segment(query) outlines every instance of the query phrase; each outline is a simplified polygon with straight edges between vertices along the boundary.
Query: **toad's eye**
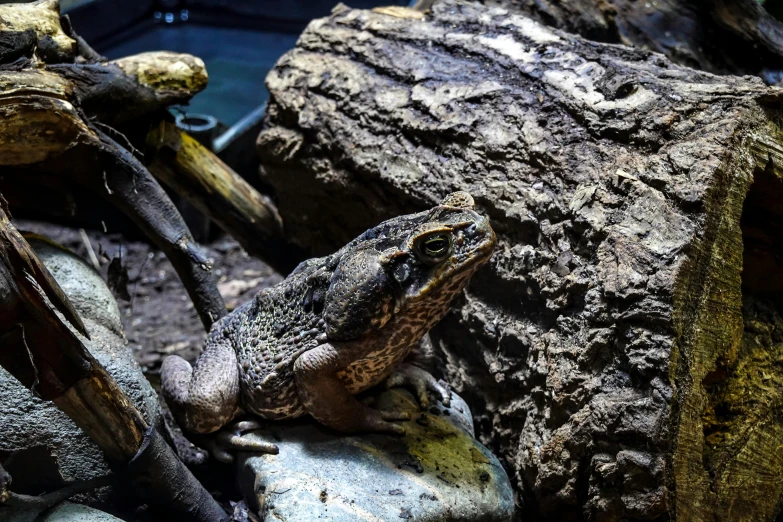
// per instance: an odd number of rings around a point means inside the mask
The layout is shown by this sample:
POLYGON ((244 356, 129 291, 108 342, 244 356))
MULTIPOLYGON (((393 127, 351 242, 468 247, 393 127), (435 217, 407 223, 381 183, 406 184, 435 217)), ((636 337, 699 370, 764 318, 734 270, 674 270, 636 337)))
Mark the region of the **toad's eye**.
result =
POLYGON ((446 234, 435 234, 424 239, 420 242, 419 247, 420 252, 427 258, 433 261, 438 261, 450 254, 451 248, 451 243, 450 236, 446 234))

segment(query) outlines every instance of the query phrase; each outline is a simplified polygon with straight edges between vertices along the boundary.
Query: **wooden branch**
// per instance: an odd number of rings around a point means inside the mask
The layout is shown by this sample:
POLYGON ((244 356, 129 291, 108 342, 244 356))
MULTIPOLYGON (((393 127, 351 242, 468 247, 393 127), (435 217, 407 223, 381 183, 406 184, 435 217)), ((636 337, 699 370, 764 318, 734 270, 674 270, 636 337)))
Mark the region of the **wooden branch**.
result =
POLYGON ((208 77, 203 61, 191 55, 161 51, 144 53, 105 63, 69 64, 51 65, 48 69, 66 81, 79 105, 89 116, 97 118, 101 123, 113 126, 127 121, 141 118, 172 105, 187 103, 194 95, 206 88, 208 77))
POLYGON ((10 221, 5 201, 0 196, 0 245, 2 245, 3 263, 12 274, 21 276, 14 285, 18 290, 28 308, 36 313, 42 313, 44 305, 46 310, 50 310, 49 304, 41 300, 41 296, 46 296, 53 307, 64 316, 76 331, 89 339, 89 334, 79 315, 68 298, 46 268, 40 262, 23 237, 16 232, 10 221))
POLYGON ((79 48, 76 40, 64 32, 60 22, 59 0, 39 0, 22 4, 0 4, 0 64, 9 63, 24 56, 34 56, 46 62, 56 63, 73 60, 78 54, 79 48))
POLYGON ((140 161, 103 132, 95 130, 93 136, 100 140, 98 144, 89 143, 71 148, 67 153, 44 165, 45 171, 62 173, 108 200, 123 212, 164 252, 181 279, 198 313, 204 327, 208 331, 212 324, 227 313, 223 300, 218 291, 211 263, 202 247, 196 243, 178 211, 166 193, 140 161), (112 172, 112 176, 104 176, 104 172, 112 172))
MULTIPOLYGON (((116 204, 167 253, 190 295, 206 329, 226 312, 205 254, 195 242, 173 203, 142 164, 126 149, 98 128, 112 132, 110 125, 158 112, 167 105, 185 102, 206 86, 207 78, 203 62, 193 56, 162 52, 138 55, 107 63, 88 63, 84 57, 73 63, 52 63, 52 56, 46 69, 35 64, 36 55, 30 60, 0 65, 0 165, 29 168, 32 172, 71 177, 116 204)), ((9 31, 35 25, 32 15, 48 21, 37 28, 40 41, 50 37, 60 48, 73 51, 66 43, 74 41, 59 25, 58 2, 40 1, 35 3, 0 7, 7 23, 0 27, 0 41, 9 31)), ((17 169, 9 175, 22 173, 17 169)))
POLYGON ((148 168, 159 179, 213 220, 225 231, 237 240, 248 253, 263 259, 283 272, 290 270, 297 262, 283 243, 283 225, 275 206, 269 199, 259 193, 220 159, 197 141, 168 121, 162 120, 147 136, 147 158, 152 158, 148 168))
POLYGON ((68 101, 69 87, 68 83, 56 74, 44 70, 28 69, 20 71, 0 71, 0 165, 17 166, 39 163, 61 154, 75 143, 92 135, 87 123, 83 121, 72 101, 68 101))
POLYGON ((131 460, 138 452, 148 427, 141 415, 130 402, 110 375, 99 365, 91 364, 90 372, 52 402, 68 416, 90 437, 112 463, 125 463, 131 460))
POLYGON ((288 237, 314 254, 327 253, 382 219, 427 208, 454 189, 470 191, 498 233, 498 247, 489 267, 474 276, 461 305, 431 333, 447 378, 472 406, 480 436, 503 457, 532 516, 556 520, 774 520, 783 499, 783 415, 782 319, 780 300, 763 293, 783 270, 779 235, 753 236, 754 231, 783 229, 781 90, 766 88, 759 79, 713 75, 681 67, 647 51, 587 41, 504 10, 456 0, 440 0, 422 20, 379 12, 344 9, 310 24, 293 50, 282 57, 266 79, 270 94, 265 127, 258 138, 264 180, 275 188, 288 237))
POLYGON ((98 361, 94 359, 76 333, 72 331, 54 310, 60 311, 79 333, 89 334, 69 300, 23 238, 10 223, 5 209, 0 206, 0 303, 0 364, 26 386, 46 400, 51 400, 71 418, 103 452, 114 466, 128 469, 130 482, 140 481, 143 498, 169 509, 174 509, 189 520, 207 522, 228 520, 226 514, 189 472, 157 433, 150 429, 141 415, 98 361), (147 455, 153 450, 157 458, 152 462, 147 455))

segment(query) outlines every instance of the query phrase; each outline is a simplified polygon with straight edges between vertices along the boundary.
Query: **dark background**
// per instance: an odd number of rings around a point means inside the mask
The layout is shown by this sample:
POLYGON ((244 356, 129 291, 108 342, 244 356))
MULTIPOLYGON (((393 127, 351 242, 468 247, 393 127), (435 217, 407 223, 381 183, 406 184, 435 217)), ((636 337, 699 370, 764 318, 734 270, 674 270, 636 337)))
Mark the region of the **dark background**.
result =
MULTIPOLYGON (((112 59, 147 51, 166 50, 193 54, 204 60, 210 79, 208 89, 192 101, 189 111, 213 115, 225 126, 234 125, 244 116, 265 103, 268 95, 264 83, 266 75, 280 56, 294 46, 299 35, 312 19, 328 15, 339 0, 101 0, 80 1, 62 3, 63 13, 68 14, 75 30, 97 51, 112 59)), ((383 5, 408 5, 409 0, 350 0, 350 7, 367 8, 383 5)))

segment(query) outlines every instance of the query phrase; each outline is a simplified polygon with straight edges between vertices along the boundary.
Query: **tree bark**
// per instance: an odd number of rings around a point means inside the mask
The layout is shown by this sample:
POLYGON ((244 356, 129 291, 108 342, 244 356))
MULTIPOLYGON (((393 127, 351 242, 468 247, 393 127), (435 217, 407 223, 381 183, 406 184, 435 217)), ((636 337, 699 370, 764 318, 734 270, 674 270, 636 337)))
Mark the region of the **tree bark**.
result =
POLYGON ((329 18, 312 22, 292 51, 283 56, 266 80, 271 94, 264 128, 258 139, 264 180, 275 187, 288 237, 314 254, 328 253, 382 219, 431 206, 452 190, 468 190, 491 219, 500 241, 490 266, 476 274, 459 305, 432 332, 446 377, 472 405, 480 437, 501 455, 514 477, 527 516, 556 520, 774 520, 783 492, 783 325, 778 282, 780 270, 783 176, 781 92, 753 78, 720 77, 678 66, 651 52, 592 42, 541 25, 528 18, 476 4, 443 0, 429 14, 403 10, 377 12, 339 9, 329 18))
MULTIPOLYGON (((658 0, 651 2, 628 0, 482 0, 483 4, 508 10, 513 13, 526 15, 542 23, 584 36, 590 39, 610 43, 620 43, 665 54, 671 60, 679 64, 721 74, 750 74, 760 76, 771 85, 783 80, 783 24, 774 17, 756 0, 658 0)), ((766 2, 773 7, 775 2, 766 2)))

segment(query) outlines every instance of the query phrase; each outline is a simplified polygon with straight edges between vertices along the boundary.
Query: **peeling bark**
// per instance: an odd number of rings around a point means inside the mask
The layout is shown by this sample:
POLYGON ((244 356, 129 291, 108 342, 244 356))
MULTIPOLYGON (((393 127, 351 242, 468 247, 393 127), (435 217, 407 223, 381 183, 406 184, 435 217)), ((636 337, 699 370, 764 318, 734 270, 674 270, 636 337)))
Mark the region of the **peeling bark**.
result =
POLYGON ((295 49, 283 56, 266 80, 271 94, 265 126, 258 139, 264 180, 276 188, 287 236, 316 255, 327 253, 382 219, 428 207, 453 190, 468 190, 491 219, 500 243, 489 267, 476 274, 459 305, 435 329, 432 336, 446 377, 473 407, 480 437, 500 454, 512 473, 528 514, 552 520, 774 520, 782 494, 783 402, 780 392, 781 306, 775 292, 758 293, 769 273, 779 273, 780 234, 758 234, 759 223, 783 224, 780 91, 751 78, 723 77, 683 68, 649 52, 587 41, 501 10, 453 0, 443 0, 423 20, 407 14, 343 9, 309 25, 295 49))
POLYGON ((771 85, 780 82, 783 77, 783 24, 771 15, 755 0, 658 0, 651 2, 628 0, 482 0, 485 5, 507 9, 513 13, 526 15, 540 22, 599 41, 610 43, 620 43, 665 54, 672 62, 720 74, 750 74, 760 76, 771 85))

